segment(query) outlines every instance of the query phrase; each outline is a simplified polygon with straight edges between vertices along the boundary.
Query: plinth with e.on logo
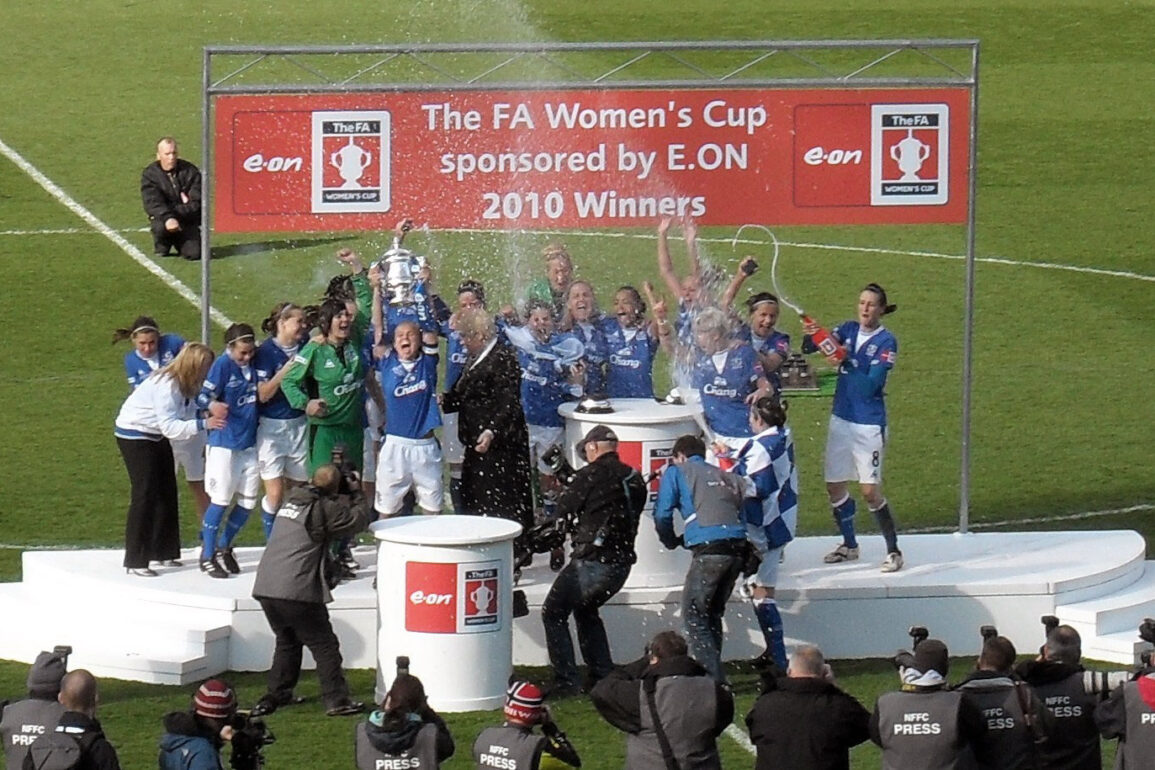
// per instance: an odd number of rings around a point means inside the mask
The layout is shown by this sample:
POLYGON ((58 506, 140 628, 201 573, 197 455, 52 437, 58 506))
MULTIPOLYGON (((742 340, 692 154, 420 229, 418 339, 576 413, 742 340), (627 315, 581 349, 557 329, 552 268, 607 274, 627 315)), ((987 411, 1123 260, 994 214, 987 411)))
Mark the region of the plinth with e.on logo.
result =
POLYGON ((518 523, 498 518, 444 515, 404 517, 375 522, 370 528, 378 542, 378 612, 376 697, 380 703, 396 675, 398 657, 409 658, 409 672, 421 679, 432 707, 437 711, 456 712, 497 708, 503 704, 507 682, 512 670, 513 539, 523 531, 518 523))

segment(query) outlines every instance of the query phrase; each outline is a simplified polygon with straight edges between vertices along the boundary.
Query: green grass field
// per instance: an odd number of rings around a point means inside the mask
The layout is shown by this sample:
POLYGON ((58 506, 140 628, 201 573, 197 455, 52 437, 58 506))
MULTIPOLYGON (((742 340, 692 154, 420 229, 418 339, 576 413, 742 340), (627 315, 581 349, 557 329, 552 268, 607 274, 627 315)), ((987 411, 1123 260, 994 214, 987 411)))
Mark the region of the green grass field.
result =
MULTIPOLYGON (((1155 486, 1149 431, 1155 364, 1148 342, 1155 317, 1155 148, 1155 65, 1148 53, 1155 31, 1153 2, 941 2, 841 0, 709 3, 693 0, 572 3, 544 0, 307 3, 202 2, 195 4, 8 0, 0 10, 0 139, 114 230, 149 252, 138 196, 139 169, 151 160, 156 136, 175 134, 185 157, 199 163, 201 46, 208 44, 367 43, 462 41, 570 41, 973 37, 981 39, 978 255, 977 275, 971 516, 976 525, 1133 508, 1131 512, 1029 525, 1035 528, 1133 528, 1150 535, 1155 486)), ((128 484, 110 431, 124 392, 120 363, 125 347, 110 347, 111 330, 148 311, 168 329, 196 336, 198 312, 54 199, 12 162, 0 158, 0 324, 0 399, 4 413, 0 465, 6 472, 0 509, 0 579, 18 579, 20 546, 116 545, 121 539, 128 484)), ((889 321, 903 348, 889 387, 892 423, 886 487, 902 527, 951 526, 958 510, 963 262, 915 253, 962 254, 964 237, 958 227, 781 228, 782 257, 791 290, 825 321, 849 316, 858 287, 871 279, 882 283, 902 310, 889 321)), ((330 255, 339 242, 376 250, 387 244, 379 234, 318 234, 288 246, 280 235, 214 262, 214 305, 233 318, 256 323, 278 299, 312 300, 334 268, 330 255)), ((512 284, 505 255, 512 249, 534 254, 548 236, 436 233, 427 240, 443 288, 477 274, 500 299, 512 284)), ((130 767, 150 765, 159 711, 181 704, 177 690, 117 683, 106 688, 105 713, 130 767)), ((604 287, 655 276, 651 233, 632 231, 624 239, 589 233, 565 233, 582 274, 604 287)), ((820 478, 827 403, 799 398, 791 407, 803 471, 801 534, 825 534, 830 528, 820 478)), ((324 746, 348 728, 288 714, 276 718, 279 755, 339 768, 324 746)), ((613 767, 622 741, 579 704, 562 704, 581 747, 613 767)), ((882 668, 854 665, 846 682, 865 701, 894 682, 882 668)), ((706 229, 705 252, 730 269, 739 257, 728 245, 732 230, 706 229)), ((1 664, 0 697, 20 692, 24 667, 1 664)), ((161 265, 190 286, 198 286, 198 266, 168 259, 161 265)), ((472 735, 488 716, 454 718, 459 736, 472 735)), ((242 695, 256 697, 260 677, 244 675, 242 695)), ((741 767, 746 755, 727 740, 728 762, 741 767)), ((217 237, 217 247, 264 239, 217 237)), ((859 767, 878 763, 866 749, 855 756, 859 767)), ((196 540, 188 510, 184 540, 196 540)), ((369 692, 369 676, 358 674, 359 691, 369 692)), ((789 317, 782 326, 797 336, 799 324, 789 317)))

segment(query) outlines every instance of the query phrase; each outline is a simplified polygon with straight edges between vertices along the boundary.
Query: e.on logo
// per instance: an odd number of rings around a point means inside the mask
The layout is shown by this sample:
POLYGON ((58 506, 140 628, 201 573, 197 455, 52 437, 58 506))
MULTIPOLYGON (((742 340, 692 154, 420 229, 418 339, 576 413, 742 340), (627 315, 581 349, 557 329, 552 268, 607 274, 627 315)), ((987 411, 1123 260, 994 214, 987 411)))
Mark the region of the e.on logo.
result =
POLYGON ((407 631, 431 633, 455 633, 457 629, 457 618, 458 564, 449 563, 407 562, 405 570, 405 627, 407 631))

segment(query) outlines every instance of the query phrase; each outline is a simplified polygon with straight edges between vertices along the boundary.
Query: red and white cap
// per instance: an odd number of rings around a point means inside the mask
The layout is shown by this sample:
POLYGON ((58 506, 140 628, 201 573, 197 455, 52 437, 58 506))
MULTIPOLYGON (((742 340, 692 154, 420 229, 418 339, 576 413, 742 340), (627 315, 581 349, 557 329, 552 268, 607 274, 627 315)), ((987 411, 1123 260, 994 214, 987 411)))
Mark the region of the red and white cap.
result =
POLYGON ((514 681, 508 687, 504 713, 507 721, 525 725, 533 725, 540 721, 543 708, 543 693, 539 687, 530 682, 522 681, 514 681))
POLYGON ((202 684, 198 689, 194 697, 195 713, 203 717, 217 719, 228 719, 233 715, 237 707, 237 699, 234 691, 225 681, 218 679, 211 679, 202 684))

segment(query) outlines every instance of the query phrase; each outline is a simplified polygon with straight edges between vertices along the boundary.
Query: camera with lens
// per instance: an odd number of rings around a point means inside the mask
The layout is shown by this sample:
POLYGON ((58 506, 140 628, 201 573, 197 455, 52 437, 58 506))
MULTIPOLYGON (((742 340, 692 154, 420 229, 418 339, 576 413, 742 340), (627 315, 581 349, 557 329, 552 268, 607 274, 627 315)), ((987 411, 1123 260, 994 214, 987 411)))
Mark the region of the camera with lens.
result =
POLYGON ((561 445, 555 444, 542 454, 540 460, 551 469, 556 479, 566 487, 572 483, 576 474, 575 470, 566 459, 561 445))
POLYGON ((275 736, 263 720, 244 713, 237 713, 232 723, 233 735, 230 741, 232 748, 230 758, 230 767, 234 770, 258 770, 266 764, 262 748, 275 742, 275 736))
MULTIPOLYGON (((893 657, 892 662, 896 669, 912 668, 914 664, 914 657, 912 651, 901 650, 893 657)), ((929 632, 927 628, 922 626, 911 626, 908 630, 908 634, 912 640, 912 650, 917 650, 918 645, 929 637, 929 632)))
POLYGON ((339 494, 351 494, 360 489, 360 480, 355 465, 347 458, 347 450, 344 444, 337 444, 332 448, 330 462, 340 470, 341 478, 339 494))
POLYGON ((545 520, 525 531, 524 536, 518 539, 515 556, 515 568, 520 568, 529 564, 532 560, 533 555, 547 553, 564 546, 568 531, 568 527, 565 519, 559 517, 545 520))

